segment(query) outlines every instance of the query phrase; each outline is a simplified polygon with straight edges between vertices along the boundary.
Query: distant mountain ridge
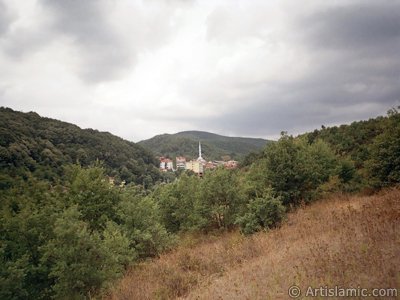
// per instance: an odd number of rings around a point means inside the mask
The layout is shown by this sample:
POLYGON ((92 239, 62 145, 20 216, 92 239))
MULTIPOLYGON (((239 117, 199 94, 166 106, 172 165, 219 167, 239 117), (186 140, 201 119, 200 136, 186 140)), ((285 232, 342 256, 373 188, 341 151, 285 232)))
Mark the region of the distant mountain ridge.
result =
POLYGON ((165 134, 157 135, 147 140, 140 141, 139 144, 160 156, 164 156, 174 158, 177 156, 184 156, 188 158, 196 158, 198 155, 198 143, 201 142, 202 147, 203 157, 208 160, 220 160, 224 157, 228 156, 233 159, 239 160, 241 159, 251 152, 260 150, 270 141, 260 138, 234 137, 225 136, 203 131, 185 131, 172 134, 165 134))

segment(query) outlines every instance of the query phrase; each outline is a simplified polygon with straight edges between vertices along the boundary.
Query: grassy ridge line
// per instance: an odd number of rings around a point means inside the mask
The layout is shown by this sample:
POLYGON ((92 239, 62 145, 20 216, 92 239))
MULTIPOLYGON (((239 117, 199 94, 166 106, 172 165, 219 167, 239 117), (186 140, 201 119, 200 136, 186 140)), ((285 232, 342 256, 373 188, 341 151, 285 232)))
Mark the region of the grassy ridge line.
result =
POLYGON ((221 160, 222 156, 227 155, 235 159, 240 159, 253 151, 261 151, 269 141, 264 139, 258 138, 234 137, 223 136, 207 132, 197 131, 185 131, 174 134, 164 134, 155 136, 147 140, 140 141, 139 144, 159 155, 174 158, 177 156, 185 156, 188 158, 197 158, 198 154, 198 143, 200 140, 202 144, 203 156, 209 160, 221 160))
POLYGON ((342 196, 318 202, 289 214, 287 222, 280 228, 266 233, 259 233, 246 238, 235 232, 197 239, 186 238, 179 248, 153 261, 144 263, 130 271, 113 289, 109 299, 173 299, 177 298, 194 299, 288 299, 287 290, 294 283, 304 290, 309 286, 341 285, 347 287, 399 287, 400 257, 400 189, 393 189, 374 196, 351 197, 342 196))

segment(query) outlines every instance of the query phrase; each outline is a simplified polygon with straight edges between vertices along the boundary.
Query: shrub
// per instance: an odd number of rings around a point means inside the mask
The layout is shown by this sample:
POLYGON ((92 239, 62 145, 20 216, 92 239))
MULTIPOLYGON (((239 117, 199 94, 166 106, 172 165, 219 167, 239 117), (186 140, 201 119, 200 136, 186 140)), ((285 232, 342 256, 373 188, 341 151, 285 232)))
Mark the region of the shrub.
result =
POLYGON ((281 222, 284 217, 285 209, 279 197, 273 197, 271 189, 263 198, 256 198, 250 201, 247 206, 248 211, 242 216, 236 219, 236 223, 240 225, 242 233, 246 234, 250 234, 263 229, 267 229, 272 228, 276 226, 281 222))
POLYGON ((131 261, 135 256, 133 252, 129 249, 129 241, 114 224, 108 223, 103 237, 99 233, 90 231, 87 223, 81 220, 81 215, 75 206, 73 206, 62 213, 55 223, 54 231, 55 235, 54 239, 49 240, 47 244, 40 249, 43 251, 42 263, 50 266, 50 278, 54 278, 54 284, 52 287, 56 298, 67 299, 80 299, 92 295, 96 293, 109 282, 122 274, 123 269, 123 265, 131 261))
POLYGON ((337 162, 334 154, 327 144, 320 140, 316 140, 310 146, 305 139, 295 139, 291 136, 283 134, 279 141, 268 146, 265 151, 264 165, 265 181, 265 186, 270 185, 278 195, 282 197, 283 204, 287 206, 297 205, 303 200, 307 201, 313 198, 316 190, 320 185, 329 180, 330 176, 334 174, 337 162))

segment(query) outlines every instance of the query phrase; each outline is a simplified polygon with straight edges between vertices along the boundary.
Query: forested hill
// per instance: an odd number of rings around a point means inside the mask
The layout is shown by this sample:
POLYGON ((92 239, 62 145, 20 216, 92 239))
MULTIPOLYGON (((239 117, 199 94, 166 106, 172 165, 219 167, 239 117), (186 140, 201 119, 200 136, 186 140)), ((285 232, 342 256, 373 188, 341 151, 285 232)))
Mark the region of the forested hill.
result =
POLYGON ((122 139, 107 132, 101 132, 91 129, 82 129, 72 124, 40 116, 35 112, 24 113, 1 107, 0 112, 0 173, 5 183, 9 177, 14 178, 18 176, 26 177, 29 172, 35 177, 52 181, 62 178, 65 165, 79 162, 83 166, 91 165, 98 160, 104 163, 104 167, 109 176, 113 176, 117 180, 140 184, 149 185, 161 178, 157 166, 157 161, 151 152, 136 144, 122 139))
POLYGON ((229 156, 233 159, 241 159, 246 155, 253 151, 257 151, 263 148, 269 141, 264 139, 256 138, 232 137, 224 136, 202 131, 186 131, 173 134, 166 134, 158 135, 150 139, 139 142, 142 145, 159 155, 174 158, 177 156, 185 156, 189 158, 196 158, 198 155, 198 144, 201 140, 203 157, 209 160, 220 160, 224 156, 229 156))
MULTIPOLYGON (((400 114, 397 108, 391 108, 386 117, 381 116, 367 120, 353 122, 348 125, 344 125, 329 127, 322 126, 321 129, 302 135, 306 137, 309 143, 313 143, 319 139, 327 142, 336 155, 347 158, 352 161, 357 169, 362 169, 370 162, 371 158, 378 156, 387 156, 382 161, 388 158, 392 150, 393 159, 400 154, 394 150, 398 145, 400 122, 400 114), (378 150, 383 147, 382 151, 378 150)), ((391 166, 388 165, 381 171, 390 169, 391 166)))

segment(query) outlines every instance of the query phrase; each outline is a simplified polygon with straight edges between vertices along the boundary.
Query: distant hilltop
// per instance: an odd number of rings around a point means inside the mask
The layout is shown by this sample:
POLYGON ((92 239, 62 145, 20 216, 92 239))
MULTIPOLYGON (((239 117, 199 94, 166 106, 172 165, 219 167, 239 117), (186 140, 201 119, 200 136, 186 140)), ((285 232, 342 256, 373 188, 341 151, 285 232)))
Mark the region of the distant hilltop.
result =
POLYGON ((259 138, 235 137, 230 137, 202 131, 184 131, 173 134, 164 134, 155 136, 147 140, 140 141, 139 144, 155 153, 156 155, 173 159, 180 156, 184 156, 188 159, 196 159, 198 156, 198 151, 199 141, 201 141, 202 150, 202 154, 205 160, 209 161, 212 160, 239 160, 241 159, 251 152, 258 151, 265 147, 266 144, 271 141, 259 138))

